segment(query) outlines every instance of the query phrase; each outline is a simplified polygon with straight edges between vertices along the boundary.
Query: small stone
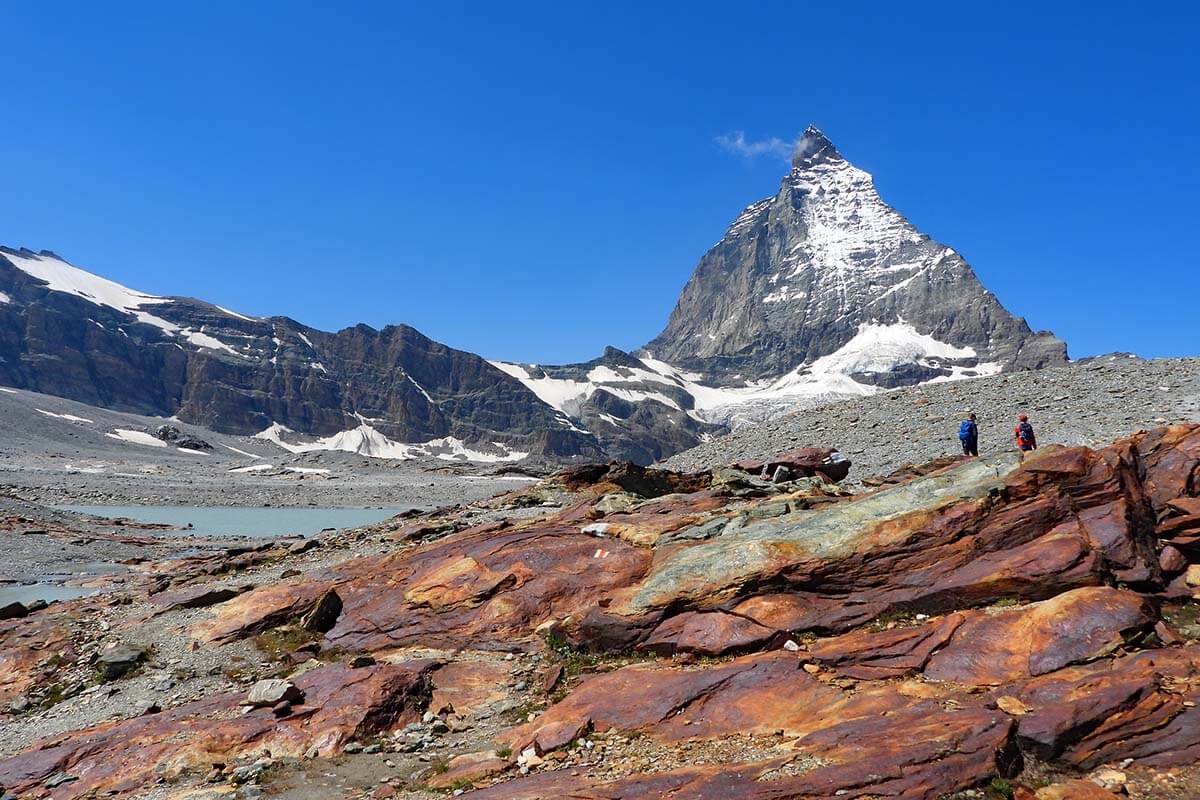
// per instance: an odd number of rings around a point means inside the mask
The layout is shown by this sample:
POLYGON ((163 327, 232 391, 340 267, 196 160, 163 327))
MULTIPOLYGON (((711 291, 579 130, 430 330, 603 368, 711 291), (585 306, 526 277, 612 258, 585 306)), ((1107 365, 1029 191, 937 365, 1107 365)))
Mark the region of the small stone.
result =
POLYGON ((789 639, 783 643, 783 649, 784 649, 790 652, 797 652, 801 649, 799 645, 793 640, 789 639))
POLYGON ((230 778, 234 784, 243 784, 256 782, 262 776, 265 771, 265 767, 261 764, 256 763, 238 767, 233 770, 230 776, 230 778))
POLYGON ((422 717, 422 723, 427 724, 433 722, 433 720, 437 718, 436 715, 429 711, 426 711, 422 717))
POLYGON ((1190 587, 1200 587, 1200 564, 1194 564, 1189 566, 1184 574, 1184 580, 1186 585, 1190 587))
POLYGON ((15 714, 19 714, 28 710, 32 707, 32 703, 29 698, 23 695, 20 695, 13 699, 10 703, 8 707, 9 712, 15 714))
POLYGON ((1188 568, 1188 563, 1187 559, 1180 550, 1169 544, 1164 546, 1159 555, 1159 565, 1161 570, 1168 575, 1174 575, 1184 571, 1188 568))
POLYGON ((362 752, 365 754, 377 754, 382 752, 382 746, 379 744, 371 744, 364 747, 362 752))
POLYGON ((108 681, 118 679, 133 671, 146 657, 147 653, 143 648, 128 644, 117 644, 107 648, 100 653, 97 659, 98 669, 103 680, 108 681))
POLYGON ((812 663, 805 663, 802 667, 804 671, 810 674, 816 674, 820 672, 821 668, 818 664, 812 663))
POLYGON ((364 750, 364 746, 360 743, 356 742, 348 742, 343 748, 343 753, 350 754, 356 754, 361 752, 364 750))
POLYGON ((53 788, 78 780, 78 778, 63 771, 60 771, 46 779, 43 785, 47 788, 53 788))
POLYGON ((292 704, 287 700, 282 700, 273 706, 272 709, 273 714, 277 717, 284 717, 289 716, 292 712, 292 704))
POLYGON ((1012 716, 1023 716, 1029 713, 1031 708, 1018 698, 1010 696, 1002 696, 996 699, 996 705, 999 709, 1012 716))
POLYGON ((1102 768, 1089 775, 1091 781, 1102 788, 1114 792, 1121 791, 1125 785, 1127 780, 1126 774, 1121 771, 1109 768, 1102 768))
POLYGON ((294 704, 304 701, 304 693, 290 681, 282 679, 266 679, 257 682, 251 689, 247 698, 248 703, 255 707, 274 706, 284 701, 294 704))

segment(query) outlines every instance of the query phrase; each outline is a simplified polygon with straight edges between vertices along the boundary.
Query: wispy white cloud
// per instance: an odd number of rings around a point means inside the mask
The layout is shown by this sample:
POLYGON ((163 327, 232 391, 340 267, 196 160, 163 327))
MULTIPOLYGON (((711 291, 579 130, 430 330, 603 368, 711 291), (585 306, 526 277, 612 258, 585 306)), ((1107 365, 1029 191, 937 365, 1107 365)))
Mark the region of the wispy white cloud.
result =
POLYGON ((793 152, 794 143, 774 137, 768 139, 755 141, 747 139, 743 131, 738 130, 715 137, 715 142, 721 147, 729 152, 736 154, 748 159, 753 159, 762 156, 769 156, 789 160, 793 152))

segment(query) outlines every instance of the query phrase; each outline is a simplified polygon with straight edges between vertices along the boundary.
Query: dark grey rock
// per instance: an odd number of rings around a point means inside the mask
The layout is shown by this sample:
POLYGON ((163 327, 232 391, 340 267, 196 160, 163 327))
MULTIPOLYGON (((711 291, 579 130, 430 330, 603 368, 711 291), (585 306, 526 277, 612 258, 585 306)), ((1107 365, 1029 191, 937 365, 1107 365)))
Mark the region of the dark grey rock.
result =
POLYGON ((136 669, 147 657, 147 651, 140 646, 122 643, 107 648, 101 651, 97 657, 97 664, 102 680, 109 681, 119 679, 136 669))
POLYGON ((304 629, 317 633, 325 633, 334 627, 342 611, 343 604, 341 599, 335 590, 330 589, 322 595, 315 606, 301 618, 300 624, 304 629))

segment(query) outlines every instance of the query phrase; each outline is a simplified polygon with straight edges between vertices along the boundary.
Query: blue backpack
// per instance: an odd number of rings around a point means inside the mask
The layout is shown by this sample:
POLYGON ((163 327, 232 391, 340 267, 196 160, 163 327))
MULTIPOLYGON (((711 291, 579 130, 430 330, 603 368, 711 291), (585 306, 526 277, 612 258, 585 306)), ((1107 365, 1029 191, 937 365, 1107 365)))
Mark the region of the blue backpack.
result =
POLYGON ((969 420, 965 420, 960 424, 959 439, 965 441, 973 437, 976 424, 969 420))

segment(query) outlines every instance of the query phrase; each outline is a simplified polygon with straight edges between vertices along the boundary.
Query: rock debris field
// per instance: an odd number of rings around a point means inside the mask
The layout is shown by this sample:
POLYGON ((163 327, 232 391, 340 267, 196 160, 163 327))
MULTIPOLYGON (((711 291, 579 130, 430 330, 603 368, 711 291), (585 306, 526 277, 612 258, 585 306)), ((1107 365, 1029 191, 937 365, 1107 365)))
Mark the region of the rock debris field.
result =
POLYGON ((811 445, 834 446, 854 461, 853 478, 889 472, 904 463, 921 463, 942 455, 961 453, 957 437, 958 425, 969 409, 979 417, 981 454, 1013 449, 1012 431, 1019 413, 1027 412, 1038 433, 1039 444, 1102 445, 1138 430, 1178 421, 1200 421, 1200 359, 1144 359, 1120 355, 1085 360, 1061 367, 895 390, 792 414, 721 437, 665 460, 664 467, 690 471, 747 458, 764 459, 784 450, 811 445))

